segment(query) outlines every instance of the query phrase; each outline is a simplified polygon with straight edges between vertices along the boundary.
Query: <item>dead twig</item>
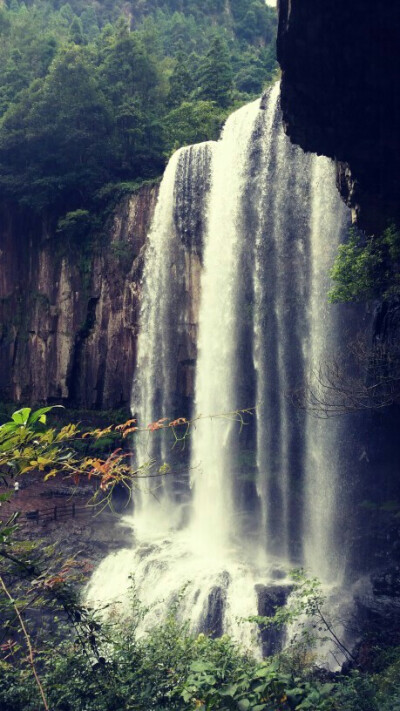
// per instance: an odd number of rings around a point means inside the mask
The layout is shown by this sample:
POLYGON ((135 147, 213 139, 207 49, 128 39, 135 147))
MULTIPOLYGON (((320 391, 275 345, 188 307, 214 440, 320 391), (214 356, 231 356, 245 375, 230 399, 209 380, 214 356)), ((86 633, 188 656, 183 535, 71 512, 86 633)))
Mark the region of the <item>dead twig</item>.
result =
POLYGON ((10 593, 2 577, 0 575, 0 585, 13 608, 18 619, 25 639, 28 650, 28 657, 31 668, 43 702, 43 705, 46 711, 50 711, 42 684, 37 672, 34 659, 34 654, 33 649, 29 635, 17 605, 10 593))

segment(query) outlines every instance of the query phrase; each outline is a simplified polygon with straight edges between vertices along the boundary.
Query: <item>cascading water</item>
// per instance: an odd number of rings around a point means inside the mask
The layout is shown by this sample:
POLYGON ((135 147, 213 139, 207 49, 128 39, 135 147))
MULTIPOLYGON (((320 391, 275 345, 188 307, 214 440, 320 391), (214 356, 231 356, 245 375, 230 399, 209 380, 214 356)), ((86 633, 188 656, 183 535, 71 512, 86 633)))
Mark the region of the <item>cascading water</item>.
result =
POLYGON ((338 563, 334 530, 335 502, 339 453, 333 451, 339 440, 339 424, 322 422, 298 412, 291 403, 291 395, 335 348, 342 337, 338 322, 338 309, 328 305, 329 269, 349 218, 348 211, 340 200, 335 189, 334 166, 328 159, 305 154, 288 141, 282 130, 279 106, 279 85, 275 85, 257 121, 256 139, 253 143, 253 171, 257 178, 250 190, 255 212, 254 317, 254 359, 256 372, 258 409, 257 426, 258 488, 262 506, 262 518, 267 552, 291 563, 301 563, 325 581, 336 576, 338 563))
MULTIPOLYGON (((187 264, 188 248, 201 253, 202 245, 203 222, 208 191, 212 143, 205 143, 177 151, 168 164, 161 186, 152 227, 148 240, 143 280, 142 306, 140 320, 141 327, 138 342, 137 374, 132 388, 132 409, 139 422, 149 424, 159 419, 162 413, 170 413, 176 411, 176 367, 182 335, 193 327, 194 317, 190 294, 197 289, 190 281, 196 279, 196 269, 190 269, 187 264)), ((136 526, 144 527, 148 535, 176 523, 176 513, 173 492, 167 490, 169 479, 156 476, 152 467, 150 479, 142 478, 137 498, 136 526)), ((170 443, 165 436, 153 437, 148 433, 138 435, 135 462, 136 466, 145 468, 153 461, 159 466, 170 458, 170 443)))
MULTIPOLYGON (((337 581, 343 575, 344 558, 341 552, 345 542, 339 538, 337 511, 346 506, 339 488, 339 472, 344 470, 345 437, 342 423, 337 420, 328 422, 314 417, 308 413, 305 436, 305 486, 302 523, 304 546, 304 565, 324 581, 337 581)), ((329 271, 333 257, 349 219, 348 211, 332 191, 331 186, 335 180, 333 163, 326 159, 314 160, 312 178, 314 188, 311 203, 310 246, 310 260, 311 266, 309 278, 310 290, 307 314, 310 336, 307 341, 304 356, 308 366, 310 387, 315 390, 320 370, 338 350, 345 338, 346 320, 340 325, 338 308, 334 309, 327 303, 326 295, 329 289, 329 271), (329 234, 331 243, 325 244, 325 234, 329 234)))
MULTIPOLYGON (((337 426, 315 423, 291 404, 290 393, 302 386, 309 370, 340 338, 337 308, 326 305, 326 274, 349 216, 336 191, 333 168, 328 160, 305 154, 287 140, 281 125, 278 84, 264 98, 239 110, 229 118, 220 141, 183 149, 173 156, 165 173, 147 249, 137 367, 132 407, 144 427, 158 418, 180 416, 177 380, 178 344, 198 319, 196 382, 194 409, 195 423, 190 436, 190 491, 186 474, 186 491, 178 493, 174 473, 161 479, 154 497, 154 481, 142 492, 134 515, 135 546, 106 559, 94 574, 88 594, 91 601, 121 597, 133 572, 139 598, 151 609, 147 626, 159 620, 184 586, 180 612, 197 629, 220 635, 223 629, 249 646, 253 645, 258 629, 239 620, 263 612, 263 598, 270 588, 283 583, 288 566, 304 564, 326 581, 338 570, 334 565, 340 545, 335 531, 334 506, 337 495, 338 472, 332 452, 340 440, 337 426), (232 418, 219 417, 258 404, 255 415, 241 433, 232 418), (194 254, 201 270, 200 304, 190 285, 194 254)), ((138 462, 171 460, 170 444, 164 435, 157 439, 149 434, 138 447, 138 462)))
MULTIPOLYGON (((237 394, 236 381, 238 293, 241 287, 237 271, 246 249, 242 226, 242 196, 246 182, 248 149, 253 131, 254 116, 258 111, 259 101, 243 108, 228 119, 222 138, 214 152, 211 193, 209 203, 209 216, 204 256, 204 268, 201 285, 202 297, 199 328, 195 407, 196 414, 211 415, 230 413, 241 406, 236 400, 237 394)), ((196 532, 196 540, 208 551, 217 547, 227 550, 235 531, 234 485, 232 479, 234 461, 233 424, 223 420, 205 418, 197 423, 193 434, 192 458, 194 493, 192 525, 196 532)))

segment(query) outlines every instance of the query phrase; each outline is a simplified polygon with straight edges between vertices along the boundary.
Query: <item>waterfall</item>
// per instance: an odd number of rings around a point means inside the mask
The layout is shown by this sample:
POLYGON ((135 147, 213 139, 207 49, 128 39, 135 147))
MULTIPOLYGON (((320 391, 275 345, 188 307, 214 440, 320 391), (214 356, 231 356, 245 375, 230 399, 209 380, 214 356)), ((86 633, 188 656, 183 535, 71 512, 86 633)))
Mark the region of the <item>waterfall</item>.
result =
MULTIPOLYGON (((316 390, 319 368, 323 368, 332 355, 336 354, 346 336, 346 318, 340 323, 340 307, 333 308, 327 303, 326 296, 329 289, 329 270, 345 229, 349 221, 349 211, 332 190, 335 177, 334 165, 325 157, 313 160, 310 232, 310 293, 307 312, 310 335, 304 356, 308 366, 310 386, 316 390)), ((325 581, 338 580, 345 562, 341 551, 343 544, 338 535, 337 510, 345 505, 340 493, 339 477, 340 471, 346 471, 344 464, 344 440, 343 426, 337 419, 328 421, 315 418, 309 414, 306 421, 305 482, 305 496, 303 510, 304 565, 325 581)))
POLYGON ((302 478, 304 440, 301 421, 290 402, 290 394, 302 380, 305 341, 310 337, 306 314, 309 295, 309 256, 310 194, 313 189, 311 174, 312 157, 290 144, 282 130, 279 106, 279 91, 276 85, 264 110, 259 117, 259 149, 254 158, 262 175, 262 182, 255 202, 257 211, 254 279, 255 301, 254 336, 258 410, 257 430, 258 488, 262 505, 262 518, 268 552, 292 563, 301 560, 302 537, 299 522, 301 507, 298 500, 302 478))
MULTIPOLYGON (((193 328, 194 315, 191 294, 196 290, 190 279, 195 277, 187 265, 188 247, 200 255, 202 247, 203 224, 209 185, 210 162, 213 144, 209 142, 177 151, 170 160, 164 175, 148 241, 143 278, 136 375, 132 390, 131 409, 142 428, 177 410, 176 391, 178 353, 183 335, 193 328)), ((176 521, 173 492, 168 490, 169 477, 157 477, 153 462, 159 467, 171 458, 171 444, 165 432, 156 438, 148 431, 137 436, 134 464, 152 475, 149 479, 141 478, 137 501, 136 524, 150 535, 176 521)))
MULTIPOLYGON (((248 150, 259 105, 258 101, 241 109, 229 118, 213 155, 212 179, 201 288, 202 297, 199 328, 195 407, 195 415, 231 414, 238 406, 235 368, 237 353, 238 294, 242 288, 238 277, 238 268, 246 249, 242 226, 242 196, 246 183, 248 150)), ((192 459, 194 494, 194 516, 193 525, 196 530, 196 540, 209 551, 211 547, 225 548, 232 537, 235 525, 232 478, 234 447, 232 442, 234 423, 207 417, 197 423, 193 434, 192 459)))
POLYGON ((120 597, 133 572, 139 596, 150 610, 146 625, 157 623, 184 587, 179 613, 196 629, 218 634, 225 630, 250 648, 259 634, 256 627, 239 619, 263 613, 263 596, 276 585, 284 586, 288 568, 303 564, 326 582, 338 573, 340 543, 334 513, 339 500, 340 436, 339 425, 315 421, 294 406, 291 396, 339 341, 345 326, 339 307, 327 305, 327 272, 350 216, 337 195, 333 166, 327 159, 305 154, 285 137, 281 122, 278 85, 273 86, 262 99, 240 109, 228 119, 220 141, 182 149, 172 157, 164 176, 145 258, 137 369, 131 407, 142 426, 164 417, 189 416, 195 419, 187 445, 190 455, 182 481, 168 437, 146 434, 137 444, 136 460, 141 465, 152 459, 172 462, 170 476, 155 477, 142 486, 133 521, 135 540, 133 548, 108 557, 94 574, 88 594, 90 601, 120 597), (184 414, 180 409, 178 363, 196 364, 194 398, 184 414), (255 413, 240 430, 233 413, 256 406, 255 413), (196 335, 191 357, 181 358, 182 343, 196 335))
POLYGON ((301 564, 326 581, 337 574, 338 557, 335 548, 335 510, 339 459, 339 425, 335 422, 324 422, 298 412, 291 402, 291 395, 311 372, 311 377, 342 338, 338 322, 339 308, 328 305, 329 269, 350 216, 335 189, 334 165, 327 159, 304 153, 289 142, 282 130, 279 103, 279 85, 275 85, 258 119, 250 159, 254 173, 262 179, 251 185, 250 197, 254 205, 255 244, 254 285, 254 363, 256 372, 258 412, 257 423, 258 490, 262 505, 262 527, 267 551, 290 564, 301 564))

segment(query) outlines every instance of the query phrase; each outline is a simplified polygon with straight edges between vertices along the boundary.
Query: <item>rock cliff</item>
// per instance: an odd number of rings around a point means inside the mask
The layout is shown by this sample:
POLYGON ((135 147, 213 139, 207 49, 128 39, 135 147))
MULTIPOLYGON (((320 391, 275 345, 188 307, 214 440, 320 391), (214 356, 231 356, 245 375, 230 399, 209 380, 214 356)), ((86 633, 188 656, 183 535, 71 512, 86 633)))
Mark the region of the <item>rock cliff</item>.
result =
POLYGON ((89 249, 64 244, 44 219, 33 223, 20 209, 14 211, 10 205, 0 205, 0 396, 20 403, 59 402, 81 408, 115 408, 129 403, 136 351, 139 288, 145 240, 156 203, 158 187, 146 186, 137 193, 124 198, 117 208, 106 231, 107 240, 89 249))
POLYGON ((286 130, 292 141, 302 146, 306 150, 329 156, 338 161, 338 186, 344 198, 353 209, 359 224, 370 233, 377 233, 391 221, 400 222, 400 56, 400 3, 368 0, 279 0, 278 59, 282 69, 281 100, 286 130))

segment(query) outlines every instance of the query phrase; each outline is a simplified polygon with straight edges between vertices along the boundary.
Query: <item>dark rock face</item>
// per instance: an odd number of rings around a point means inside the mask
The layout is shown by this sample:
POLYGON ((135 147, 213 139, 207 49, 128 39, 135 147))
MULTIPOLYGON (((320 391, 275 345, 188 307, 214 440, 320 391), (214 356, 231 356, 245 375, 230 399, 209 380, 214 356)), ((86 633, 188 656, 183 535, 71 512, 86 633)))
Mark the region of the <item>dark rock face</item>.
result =
MULTIPOLYGON (((106 238, 90 249, 81 245, 65 245, 57 234, 53 224, 48 224, 44 218, 35 222, 20 209, 6 204, 0 205, 0 398, 18 403, 62 403, 70 407, 86 409, 113 409, 129 405, 136 362, 141 298, 141 285, 147 236, 150 230, 158 195, 158 186, 144 186, 140 191, 124 198, 117 207, 106 229, 106 238)), ((176 344, 176 390, 174 395, 180 417, 189 413, 194 391, 194 373, 197 350, 197 332, 200 292, 201 248, 198 232, 202 227, 197 212, 195 223, 182 231, 183 255, 181 264, 183 317, 176 344)))
MULTIPOLYGON (((258 615, 268 617, 273 617, 277 608, 285 606, 291 590, 290 586, 284 585, 274 585, 266 586, 261 584, 256 586, 256 590, 258 601, 258 615)), ((264 657, 271 656, 281 651, 283 647, 285 632, 283 628, 272 625, 261 630, 262 652, 264 657)))
POLYGON ((127 197, 119 205, 109 226, 109 240, 91 253, 60 243, 54 228, 43 219, 34 223, 20 210, 8 205, 0 205, 0 397, 24 403, 59 402, 82 408, 116 408, 129 403, 135 360, 139 310, 139 291, 143 259, 143 248, 154 211, 158 192, 157 187, 144 187, 140 192, 127 197))
POLYGON ((224 613, 226 601, 226 592, 223 588, 216 586, 209 592, 207 612, 202 627, 202 632, 214 638, 220 638, 223 634, 223 627, 224 613))
POLYGON ((326 155, 338 161, 338 185, 342 195, 355 212, 359 224, 370 233, 380 232, 390 220, 400 223, 400 54, 400 3, 366 0, 279 0, 278 59, 282 69, 281 100, 285 127, 292 141, 302 146, 304 150, 326 155))
POLYGON ((364 632, 362 645, 378 643, 397 645, 400 643, 400 567, 397 565, 379 572, 372 576, 355 597, 355 627, 364 632))

